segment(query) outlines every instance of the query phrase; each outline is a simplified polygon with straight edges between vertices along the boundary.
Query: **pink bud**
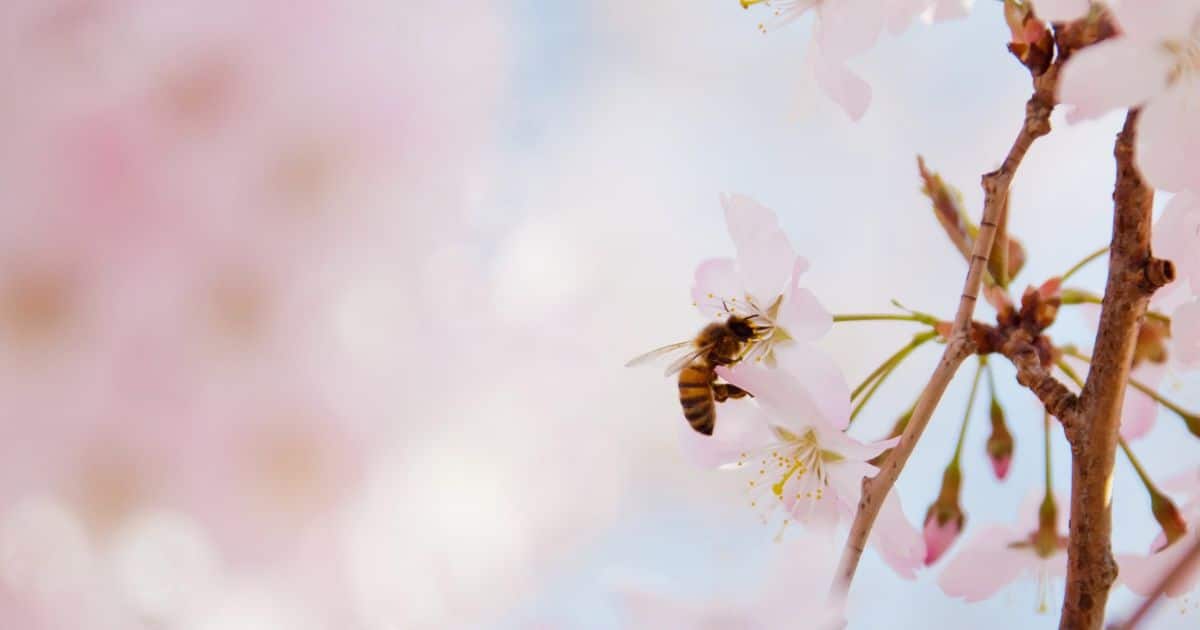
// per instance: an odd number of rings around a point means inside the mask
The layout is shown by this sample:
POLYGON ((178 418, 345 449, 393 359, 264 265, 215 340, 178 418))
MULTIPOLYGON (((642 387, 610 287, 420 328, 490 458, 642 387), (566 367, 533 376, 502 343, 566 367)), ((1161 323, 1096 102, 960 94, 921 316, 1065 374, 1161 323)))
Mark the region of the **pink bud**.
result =
POLYGON ((990 458, 994 473, 998 480, 1004 480, 1008 474, 1012 458, 1011 454, 1002 456, 990 458))
POLYGON ((931 510, 927 516, 924 527, 923 534, 926 550, 925 565, 929 566, 936 562, 958 537, 961 531, 960 518, 948 518, 939 525, 936 510, 931 510))

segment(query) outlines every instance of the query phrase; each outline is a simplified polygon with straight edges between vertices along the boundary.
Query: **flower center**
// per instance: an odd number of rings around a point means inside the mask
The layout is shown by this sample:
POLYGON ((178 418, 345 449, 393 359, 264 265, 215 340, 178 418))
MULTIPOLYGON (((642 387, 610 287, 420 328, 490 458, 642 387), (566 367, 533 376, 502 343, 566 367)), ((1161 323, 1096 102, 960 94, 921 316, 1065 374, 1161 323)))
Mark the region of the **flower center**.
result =
MULTIPOLYGON (((767 513, 782 505, 789 513, 796 514, 796 502, 805 501, 820 502, 824 497, 828 480, 826 465, 842 459, 840 455, 820 448, 815 431, 809 429, 800 435, 780 427, 771 427, 780 440, 768 448, 757 458, 744 452, 737 465, 743 467, 757 463, 757 476, 748 483, 752 496, 751 506, 757 508, 759 499, 769 490, 771 498, 767 513)), ((764 513, 764 522, 768 519, 764 513)))
POLYGON ((1197 74, 1200 74, 1200 20, 1198 20, 1189 39, 1166 41, 1163 46, 1174 59, 1174 63, 1168 73, 1168 85, 1173 85, 1181 79, 1195 79, 1197 74))

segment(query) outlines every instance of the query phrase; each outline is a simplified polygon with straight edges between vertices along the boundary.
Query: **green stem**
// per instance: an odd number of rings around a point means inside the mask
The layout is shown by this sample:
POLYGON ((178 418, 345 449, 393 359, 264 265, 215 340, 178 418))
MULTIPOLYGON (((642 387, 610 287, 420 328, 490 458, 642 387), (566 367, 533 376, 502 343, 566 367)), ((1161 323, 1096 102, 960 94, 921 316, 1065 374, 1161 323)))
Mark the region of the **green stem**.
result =
POLYGON ((1071 379, 1076 385, 1082 389, 1084 385, 1084 381, 1072 367, 1062 359, 1059 359, 1056 364, 1059 369, 1071 379))
POLYGON ((851 394, 852 401, 866 390, 864 394, 852 411, 849 422, 853 422, 879 387, 888 377, 895 368, 916 349, 937 336, 933 330, 915 335, 909 343, 887 359, 860 384, 851 394))
MULTIPOLYGON (((1200 416, 1189 412, 1185 409, 1177 404, 1167 399, 1152 388, 1141 382, 1132 378, 1128 378, 1128 384, 1149 397, 1164 407, 1170 410, 1189 422, 1195 422, 1200 420, 1200 416)), ((1092 358, 1071 347, 1062 348, 1063 353, 1090 364, 1092 358)))
POLYGON ((1078 262, 1065 273, 1061 277, 1061 281, 1065 282, 1069 277, 1073 275, 1089 263, 1097 259, 1105 254, 1109 251, 1109 247, 1107 246, 1097 250, 1078 262))
POLYGON ((834 322, 880 321, 910 321, 934 326, 938 323, 937 319, 929 315, 913 313, 909 314, 889 314, 867 313, 854 313, 850 314, 836 314, 832 317, 834 322))
POLYGON ((893 365, 901 361, 916 348, 935 337, 937 334, 931 331, 915 335, 910 342, 888 358, 872 372, 855 388, 851 394, 852 400, 858 397, 875 379, 879 378, 892 369, 893 365))
POLYGON ((959 462, 968 424, 982 374, 987 363, 986 356, 980 355, 976 372, 974 376, 967 403, 960 429, 953 457, 950 465, 957 467, 959 462))
POLYGON ((1046 501, 1052 501, 1053 493, 1052 475, 1051 454, 1051 429, 1050 416, 1048 412, 1044 412, 1044 448, 1045 470, 1045 491, 1046 501))
POLYGON ((1132 452, 1124 438, 1118 437, 1119 444, 1147 490, 1152 496, 1161 495, 1161 493, 1155 485, 1139 461, 1132 452))
MULTIPOLYGON (((1100 305, 1104 302, 1100 296, 1079 290, 1069 289, 1065 289, 1063 292, 1064 299, 1062 305, 1070 305, 1083 303, 1100 305)), ((1169 325, 1172 319, 1169 316, 1157 311, 1147 310, 1146 315, 1148 317, 1169 325)))

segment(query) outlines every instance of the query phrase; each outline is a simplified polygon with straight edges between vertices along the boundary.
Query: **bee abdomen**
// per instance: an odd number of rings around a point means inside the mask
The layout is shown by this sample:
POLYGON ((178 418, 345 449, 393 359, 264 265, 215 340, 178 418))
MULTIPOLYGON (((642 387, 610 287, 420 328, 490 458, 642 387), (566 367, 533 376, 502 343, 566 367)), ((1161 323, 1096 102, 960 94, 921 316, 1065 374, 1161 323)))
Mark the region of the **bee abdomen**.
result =
POLYGON ((679 377, 679 385, 680 401, 685 417, 694 430, 707 435, 711 435, 715 424, 715 412, 713 399, 711 370, 704 363, 698 362, 684 368, 679 377))

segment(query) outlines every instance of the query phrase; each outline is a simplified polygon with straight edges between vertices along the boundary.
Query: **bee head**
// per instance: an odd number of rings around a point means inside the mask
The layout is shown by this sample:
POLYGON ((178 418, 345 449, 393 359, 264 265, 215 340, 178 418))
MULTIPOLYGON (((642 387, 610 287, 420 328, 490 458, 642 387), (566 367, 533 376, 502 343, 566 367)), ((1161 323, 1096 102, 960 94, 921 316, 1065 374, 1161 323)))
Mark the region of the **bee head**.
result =
POLYGON ((750 323, 749 318, 745 318, 736 316, 731 316, 727 319, 726 324, 730 331, 740 340, 744 341, 752 339, 756 334, 756 329, 750 323))

